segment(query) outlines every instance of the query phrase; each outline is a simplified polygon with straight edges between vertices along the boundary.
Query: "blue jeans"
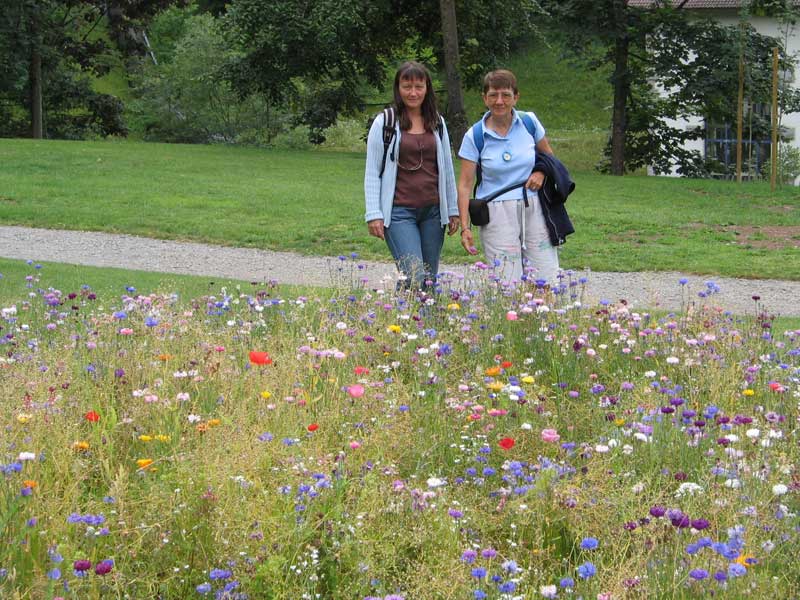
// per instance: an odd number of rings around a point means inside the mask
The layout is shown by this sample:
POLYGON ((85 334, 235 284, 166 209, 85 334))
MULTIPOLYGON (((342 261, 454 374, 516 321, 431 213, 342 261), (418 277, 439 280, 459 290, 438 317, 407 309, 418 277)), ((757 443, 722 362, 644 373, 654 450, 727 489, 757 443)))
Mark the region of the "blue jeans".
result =
POLYGON ((428 280, 434 282, 437 275, 440 255, 444 240, 445 227, 441 224, 439 204, 419 209, 401 206, 393 206, 390 226, 384 230, 385 239, 399 270, 407 279, 404 287, 424 288, 428 280))

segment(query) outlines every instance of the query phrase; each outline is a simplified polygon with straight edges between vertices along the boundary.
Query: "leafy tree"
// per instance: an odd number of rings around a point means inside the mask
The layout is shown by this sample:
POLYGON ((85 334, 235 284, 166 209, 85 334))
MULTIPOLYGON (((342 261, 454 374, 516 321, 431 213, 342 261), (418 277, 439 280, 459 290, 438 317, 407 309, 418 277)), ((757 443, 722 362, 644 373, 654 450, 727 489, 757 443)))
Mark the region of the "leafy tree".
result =
MULTIPOLYGON (((332 124, 338 114, 363 110, 363 97, 372 88, 382 88, 399 54, 411 44, 417 57, 424 56, 429 48, 433 49, 432 67, 442 64, 444 52, 441 12, 449 0, 441 3, 420 3, 408 0, 232 0, 224 17, 231 41, 243 50, 242 56, 231 63, 231 80, 240 93, 263 92, 274 103, 290 107, 299 104, 300 120, 309 125, 317 141, 321 141, 321 131, 332 124)), ((488 0, 462 0, 455 4, 461 69, 468 84, 475 84, 487 69, 496 66, 517 41, 531 34, 538 5, 534 0, 509 0, 501 8, 488 0)), ((447 84, 456 85, 452 72, 447 84)))
POLYGON ((5 117, 0 122, 0 135, 30 135, 38 138, 47 135, 74 137, 90 132, 105 135, 126 133, 121 118, 122 105, 116 98, 92 91, 90 77, 102 76, 107 70, 105 56, 113 51, 97 32, 98 25, 107 17, 112 32, 128 31, 174 0, 155 0, 149 3, 136 0, 5 0, 0 15, 0 115, 5 117))
POLYGON ((157 65, 144 61, 139 75, 134 78, 134 99, 130 104, 131 113, 146 139, 162 141, 191 143, 226 142, 268 142, 278 130, 281 123, 273 114, 264 98, 259 93, 240 98, 234 93, 224 73, 227 64, 236 57, 236 51, 228 45, 219 30, 219 23, 209 14, 191 15, 187 17, 185 12, 173 9, 165 12, 154 24, 155 31, 183 31, 172 47, 158 39, 161 59, 157 65))
POLYGON ((612 174, 621 175, 627 170, 649 165, 657 172, 669 172, 677 162, 679 173, 696 176, 703 172, 702 157, 683 148, 684 141, 701 138, 703 131, 699 128, 688 130, 674 126, 674 120, 694 115, 701 116, 708 122, 731 122, 736 112, 736 93, 740 50, 744 51, 748 72, 747 90, 752 101, 764 101, 769 88, 771 49, 775 41, 756 33, 752 27, 730 28, 710 20, 691 20, 683 8, 687 0, 654 0, 648 3, 631 3, 626 0, 544 0, 544 4, 554 22, 559 24, 573 55, 582 58, 590 66, 612 65, 613 109, 608 154, 610 158, 608 169, 612 174), (652 86, 656 83, 661 93, 652 86))

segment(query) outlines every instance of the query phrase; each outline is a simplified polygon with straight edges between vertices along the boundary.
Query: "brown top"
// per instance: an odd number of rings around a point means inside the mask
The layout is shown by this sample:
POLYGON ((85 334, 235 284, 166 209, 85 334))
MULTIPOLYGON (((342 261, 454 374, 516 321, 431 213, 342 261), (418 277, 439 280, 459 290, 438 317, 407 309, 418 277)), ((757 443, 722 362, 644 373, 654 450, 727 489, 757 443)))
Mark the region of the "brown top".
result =
POLYGON ((435 134, 427 131, 419 134, 414 134, 404 131, 400 139, 397 176, 394 200, 395 205, 419 208, 439 204, 437 151, 435 134))

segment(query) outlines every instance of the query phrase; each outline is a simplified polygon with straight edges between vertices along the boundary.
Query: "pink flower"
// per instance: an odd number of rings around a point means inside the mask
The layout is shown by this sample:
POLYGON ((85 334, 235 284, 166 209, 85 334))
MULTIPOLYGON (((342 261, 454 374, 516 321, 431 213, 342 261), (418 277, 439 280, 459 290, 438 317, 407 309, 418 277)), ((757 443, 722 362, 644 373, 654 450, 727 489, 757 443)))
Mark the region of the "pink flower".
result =
POLYGON ((355 384, 348 387, 347 390, 349 394, 352 398, 359 398, 363 396, 365 392, 364 386, 359 384, 355 384))
POLYGON ((513 311, 508 311, 506 314, 506 319, 509 321, 514 321, 518 320, 518 316, 517 312, 513 311))
POLYGON ((349 445, 351 449, 355 450, 361 447, 361 444, 357 441, 353 440, 355 441, 351 441, 349 445))
POLYGON ((555 429, 543 429, 541 433, 541 438, 543 442, 550 443, 555 443, 560 440, 560 436, 555 429))

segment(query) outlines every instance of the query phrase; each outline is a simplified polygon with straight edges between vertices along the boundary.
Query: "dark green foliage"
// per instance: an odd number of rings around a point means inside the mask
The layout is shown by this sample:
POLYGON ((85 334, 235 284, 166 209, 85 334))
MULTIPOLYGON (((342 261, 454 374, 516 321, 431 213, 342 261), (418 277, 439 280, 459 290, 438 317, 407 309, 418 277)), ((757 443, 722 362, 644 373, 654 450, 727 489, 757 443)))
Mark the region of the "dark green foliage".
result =
MULTIPOLYGON (((43 111, 43 136, 48 137, 79 138, 96 135, 123 135, 127 132, 122 120, 122 104, 114 96, 94 92, 89 78, 101 76, 108 72, 109 56, 117 50, 98 34, 98 25, 106 19, 112 38, 120 44, 139 26, 174 0, 146 2, 135 0, 108 2, 104 0, 6 0, 0 13, 0 136, 21 136, 30 134, 39 100, 35 90, 40 88, 43 111), (41 71, 32 65, 41 62, 41 71)), ((138 45, 124 47, 129 52, 138 51, 138 45)))
MULTIPOLYGON (((768 104, 771 92, 771 64, 772 48, 781 44, 776 40, 759 34, 748 23, 738 27, 726 27, 713 20, 691 20, 680 2, 655 1, 650 9, 631 7, 621 0, 568 0, 544 2, 554 22, 563 24, 563 37, 572 54, 592 68, 612 66, 614 71, 610 79, 615 97, 611 136, 606 153, 609 160, 602 167, 616 174, 650 165, 658 173, 670 172, 674 166, 681 175, 700 176, 706 171, 701 155, 683 148, 684 142, 701 138, 704 134, 703 128, 687 129, 675 126, 673 120, 697 115, 709 124, 735 123, 740 51, 744 54, 745 74, 745 97, 750 104, 768 104), (653 83, 669 93, 665 96, 656 94, 653 83)), ((760 14, 778 14, 785 20, 791 20, 792 10, 788 2, 764 0, 750 7, 760 14)), ((763 139, 769 136, 769 118, 755 116, 747 123, 754 138, 763 139)), ((781 89, 781 105, 785 111, 798 110, 798 93, 790 89, 781 89)), ((781 69, 791 68, 792 61, 781 51, 781 69)))
MULTIPOLYGON (((256 91, 266 94, 272 102, 297 109, 302 123, 310 126, 314 142, 323 141, 321 130, 333 124, 338 114, 364 110, 363 99, 369 88, 382 88, 398 57, 420 57, 433 47, 436 64, 441 64, 442 48, 441 22, 438 2, 426 3, 380 0, 234 0, 223 17, 232 43, 243 49, 243 55, 231 63, 229 73, 234 86, 243 96, 256 91)), ((485 71, 497 65, 517 43, 532 34, 538 3, 533 0, 517 0, 505 3, 501 9, 487 0, 465 0, 457 5, 462 69, 469 83, 476 84, 485 71)))

